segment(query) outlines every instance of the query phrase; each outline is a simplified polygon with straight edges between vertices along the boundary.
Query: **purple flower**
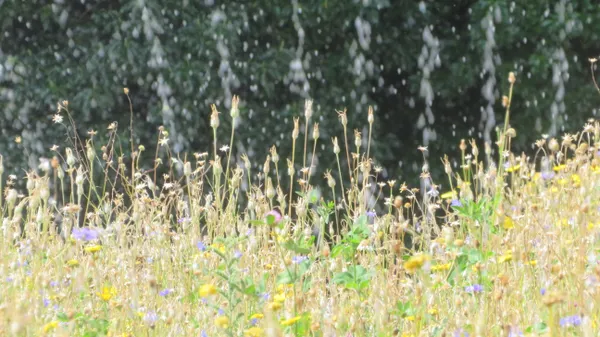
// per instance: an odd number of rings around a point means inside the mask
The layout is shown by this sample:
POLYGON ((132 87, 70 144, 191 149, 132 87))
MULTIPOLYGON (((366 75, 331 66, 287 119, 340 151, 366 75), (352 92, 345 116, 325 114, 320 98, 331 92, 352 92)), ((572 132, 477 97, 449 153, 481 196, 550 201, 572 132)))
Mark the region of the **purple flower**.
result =
POLYGON ((479 293, 483 291, 483 287, 479 284, 474 284, 476 285, 473 285, 465 287, 465 291, 469 293, 479 293))
POLYGON ((377 214, 373 211, 367 211, 366 213, 367 217, 375 217, 376 215, 377 214))
POLYGON ((85 227, 81 228, 74 228, 72 231, 72 237, 77 240, 82 241, 89 241, 97 239, 99 235, 98 231, 90 228, 88 227, 85 227))
POLYGON ((469 333, 463 329, 462 328, 457 330, 453 333, 453 337, 469 337, 469 333))
POLYGON ((218 315, 220 316, 224 315, 224 310, 220 308, 218 310, 218 315))
POLYGON ((43 302, 44 307, 49 307, 47 306, 51 303, 49 299, 45 298, 44 297, 43 302))
POLYGON ((254 318, 250 320, 250 325, 253 326, 257 325, 258 323, 258 319, 256 318, 254 318))
POLYGON ((270 297, 270 295, 267 291, 265 294, 264 292, 261 296, 261 300, 266 301, 268 301, 270 297))
POLYGON ((305 256, 296 256, 292 258, 292 262, 295 264, 299 264, 309 259, 305 256))
POLYGON ((234 258, 236 259, 240 259, 242 257, 242 253, 238 250, 237 249, 234 253, 234 258))
POLYGON ((450 205, 453 207, 461 207, 462 205, 462 204, 459 199, 454 199, 452 200, 450 205))
POLYGON ((546 294, 546 289, 545 288, 541 288, 540 293, 542 296, 546 294))
MULTIPOLYGON (((282 218, 282 215, 276 210, 274 209, 266 213, 266 217, 272 216, 273 217, 273 221, 270 223, 267 224, 271 224, 276 225, 281 221, 282 218)), ((266 221, 268 222, 268 220, 266 221)))
POLYGON ((521 330, 516 327, 511 327, 508 334, 508 337, 515 337, 524 336, 524 335, 521 330))
POLYGON ((551 171, 546 171, 541 173, 541 177, 545 180, 549 180, 553 178, 555 175, 555 173, 551 171))
POLYGON ((571 316, 568 316, 561 318, 559 322, 561 327, 573 327, 581 325, 582 321, 582 319, 580 315, 575 315, 571 316))
POLYGON ((59 282, 55 281, 50 281, 49 284, 51 287, 55 287, 59 286, 59 282))
POLYGON ((196 245, 198 249, 202 252, 206 251, 207 248, 206 248, 205 244, 201 241, 199 241, 196 245))
POLYGON ((191 218, 187 217, 184 217, 180 218, 176 221, 179 223, 187 222, 191 220, 191 218))
POLYGON ((163 297, 165 297, 174 292, 174 290, 169 288, 165 289, 164 289, 159 292, 159 295, 163 297))
POLYGON ((155 312, 151 311, 149 311, 145 314, 144 319, 144 321, 149 325, 153 327, 158 319, 158 315, 155 312))
POLYGON ((202 330, 201 333, 201 337, 208 337, 208 335, 205 330, 202 330))

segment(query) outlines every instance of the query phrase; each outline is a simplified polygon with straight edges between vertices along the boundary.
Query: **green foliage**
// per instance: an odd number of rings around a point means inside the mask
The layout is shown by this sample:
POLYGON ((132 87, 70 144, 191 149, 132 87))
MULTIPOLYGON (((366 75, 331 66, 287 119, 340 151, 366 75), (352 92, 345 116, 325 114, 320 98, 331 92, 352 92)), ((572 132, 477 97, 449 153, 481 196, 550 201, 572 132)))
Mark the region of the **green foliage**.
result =
MULTIPOLYGON (((169 130, 174 151, 206 151, 210 145, 209 104, 215 103, 222 112, 228 110, 232 94, 241 96, 241 122, 233 154, 254 153, 252 162, 260 163, 270 145, 278 145, 283 159, 290 156, 291 147, 288 141, 294 116, 301 116, 304 98, 315 98, 315 120, 321 124, 323 145, 329 146, 329 138, 340 131, 334 110, 349 108, 349 130, 363 126, 368 105, 374 105, 376 115, 372 151, 390 177, 410 180, 420 172, 419 154, 411 150, 425 142, 423 132, 438 138, 429 148, 431 159, 456 150, 451 139, 476 137, 490 119, 479 112, 490 104, 496 121, 501 120, 500 97, 507 91, 506 73, 516 71, 520 83, 514 110, 513 126, 531 125, 553 134, 565 127, 579 126, 595 109, 596 96, 591 83, 587 58, 597 54, 595 22, 600 21, 600 8, 591 0, 550 5, 547 1, 508 2, 492 0, 468 0, 449 3, 408 1, 393 3, 387 0, 358 1, 332 0, 313 2, 296 2, 244 1, 115 1, 56 2, 4 0, 0 19, 2 54, 0 68, 0 131, 4 136, 0 142, 0 152, 9 162, 38 166, 38 156, 52 157, 48 144, 63 144, 66 139, 63 127, 49 127, 58 100, 69 100, 80 123, 79 133, 116 120, 122 132, 129 124, 129 104, 121 89, 128 86, 134 108, 136 144, 153 145, 160 124, 169 130), (489 81, 490 101, 482 96, 489 81), (426 71, 424 66, 431 55, 433 64, 426 71), (14 143, 15 136, 22 136, 22 144, 14 143), (431 98, 423 97, 431 84, 431 98), (437 42, 427 43, 428 33, 437 42)), ((534 133, 523 133, 513 143, 515 150, 528 150, 534 133)), ((144 152, 141 158, 146 167, 151 167, 153 150, 144 152)), ((321 156, 319 168, 332 167, 330 156, 321 156)), ((225 135, 232 126, 229 121, 224 121, 225 135)), ((432 174, 438 178, 442 172, 434 167, 432 174)), ((98 141, 107 137, 100 132, 98 141)))

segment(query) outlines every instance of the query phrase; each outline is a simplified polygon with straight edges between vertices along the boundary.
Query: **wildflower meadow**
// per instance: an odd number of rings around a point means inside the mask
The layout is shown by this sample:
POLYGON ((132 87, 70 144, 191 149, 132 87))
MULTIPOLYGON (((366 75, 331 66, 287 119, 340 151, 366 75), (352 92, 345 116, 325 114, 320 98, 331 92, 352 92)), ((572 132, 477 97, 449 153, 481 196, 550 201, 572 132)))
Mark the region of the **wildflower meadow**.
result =
POLYGON ((529 126, 510 126, 512 93, 519 85, 513 72, 507 77, 510 90, 503 98, 505 121, 497 130, 496 144, 484 144, 474 140, 456 140, 456 151, 442 158, 428 158, 426 147, 405 150, 423 153, 420 181, 382 180, 382 169, 370 155, 373 110, 365 115, 368 134, 347 130, 347 112, 338 112, 344 133, 330 139, 322 139, 308 100, 302 118, 296 118, 287 138, 294 149, 288 158, 280 158, 276 145, 263 155, 264 164, 253 166, 248 157, 233 150, 235 135, 218 133, 222 118, 241 119, 238 97, 234 97, 227 118, 213 104, 210 119, 212 148, 188 155, 176 154, 170 150, 168 128, 158 129, 155 144, 136 144, 132 125, 111 124, 83 135, 76 127, 77 112, 66 100, 59 103, 51 127, 63 127, 71 141, 52 146, 53 158, 40 160, 40 167, 23 175, 0 158, 0 219, 0 336, 314 336, 406 336, 598 336, 600 319, 600 122, 592 119, 577 132, 557 138, 541 135, 529 154, 511 152, 511 141, 529 126), (336 164, 322 176, 314 175, 319 156, 335 156, 336 164), (428 167, 443 165, 446 181, 432 181, 428 167), (153 159, 149 168, 139 160, 148 153, 153 159))

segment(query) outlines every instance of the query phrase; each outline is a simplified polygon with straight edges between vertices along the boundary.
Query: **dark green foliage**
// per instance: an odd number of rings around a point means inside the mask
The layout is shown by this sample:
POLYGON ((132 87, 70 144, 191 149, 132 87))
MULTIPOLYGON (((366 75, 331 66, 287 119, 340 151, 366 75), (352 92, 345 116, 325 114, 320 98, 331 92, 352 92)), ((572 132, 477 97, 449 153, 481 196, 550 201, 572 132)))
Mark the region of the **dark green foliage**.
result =
MULTIPOLYGON (((1 152, 12 173, 18 173, 17 164, 37 165, 38 156, 51 156, 50 144, 67 145, 64 128, 50 124, 58 100, 68 99, 81 133, 93 128, 101 130, 115 119, 119 123, 124 149, 127 149, 129 114, 123 87, 129 87, 134 106, 136 143, 147 146, 147 168, 151 163, 158 125, 166 126, 173 152, 209 150, 212 136, 208 125, 210 104, 215 103, 221 112, 220 145, 227 143, 231 126, 228 111, 231 94, 241 97, 241 118, 233 154, 248 152, 253 163, 261 165, 271 144, 280 145, 281 167, 290 154, 292 117, 303 115, 304 98, 314 98, 315 120, 321 124, 320 171, 332 165, 330 136, 342 134, 335 111, 348 107, 350 130, 360 129, 366 142, 367 106, 374 105, 376 113, 372 152, 385 168, 384 177, 410 181, 413 186, 422 161, 416 147, 424 144, 423 128, 428 128, 438 136, 430 141, 429 150, 434 178, 443 173, 437 159, 444 153, 456 154, 459 138, 481 138, 478 133, 486 127, 480 111, 489 105, 481 92, 491 76, 495 81, 491 89, 496 124, 502 124, 501 96, 508 91, 507 72, 518 73, 511 123, 519 133, 513 144, 520 150, 528 150, 538 133, 559 134, 562 129, 573 130, 591 116, 599 99, 591 81, 588 58, 597 55, 598 32, 592 25, 600 20, 600 9, 594 1, 539 1, 514 2, 487 0, 439 1, 334 0, 277 2, 269 1, 61 1, 0 1, 0 67, 1 152), (429 82, 432 118, 425 113, 427 103, 420 88, 429 82), (483 72, 485 59, 492 60, 493 72, 483 72), (427 44, 427 26, 435 43, 427 44), (14 144, 14 136, 23 136, 23 144, 14 144), (302 67, 294 72, 294 60, 300 60, 302 67), (492 53, 486 57, 486 38, 492 53), (432 67, 426 72, 424 68, 430 58, 432 67), (556 95, 564 89, 564 99, 556 95)), ((321 171, 312 182, 321 183, 321 171)))

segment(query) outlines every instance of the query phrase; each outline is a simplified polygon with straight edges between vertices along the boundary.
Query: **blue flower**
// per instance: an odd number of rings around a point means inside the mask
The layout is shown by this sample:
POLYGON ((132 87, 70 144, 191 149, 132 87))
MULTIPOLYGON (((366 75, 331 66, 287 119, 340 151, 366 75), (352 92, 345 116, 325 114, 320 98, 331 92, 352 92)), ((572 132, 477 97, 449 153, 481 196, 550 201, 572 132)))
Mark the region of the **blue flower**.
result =
POLYGON ((482 285, 478 284, 474 284, 476 285, 473 285, 465 287, 465 291, 469 293, 478 293, 483 291, 483 289, 482 285))
POLYGON ((516 327, 511 327, 509 333, 508 332, 508 337, 515 337, 524 336, 524 334, 516 327))
POLYGON ((305 256, 296 256, 292 258, 292 262, 296 264, 299 264, 307 260, 309 258, 305 256))
POLYGON ((253 326, 257 325, 258 323, 258 319, 256 318, 254 318, 250 320, 250 325, 253 326))
POLYGON ((573 327, 581 325, 582 321, 582 319, 580 315, 575 315, 571 316, 568 316, 561 318, 559 322, 561 327, 573 327))
POLYGON ((159 295, 163 297, 167 296, 172 293, 173 293, 174 290, 172 289, 166 288, 168 289, 164 289, 159 292, 159 295))
POLYGON ((453 207, 461 207, 462 205, 462 204, 459 199, 454 199, 452 200, 450 205, 453 207))
POLYGON ((144 317, 144 321, 151 326, 154 326, 157 320, 158 320, 158 316, 155 312, 151 311, 148 311, 145 315, 144 317))
POLYGON ((90 228, 88 227, 85 227, 81 228, 74 228, 72 231, 72 237, 77 240, 84 241, 89 241, 97 239, 99 235, 98 231, 90 228))
POLYGON ((469 337, 469 333, 463 329, 462 328, 457 330, 453 333, 453 337, 469 337))
POLYGON ((201 333, 201 337, 208 337, 208 335, 205 330, 202 330, 201 333))
POLYGON ((198 249, 202 252, 206 251, 207 248, 206 248, 205 244, 201 241, 199 241, 196 246, 197 246, 198 249))

